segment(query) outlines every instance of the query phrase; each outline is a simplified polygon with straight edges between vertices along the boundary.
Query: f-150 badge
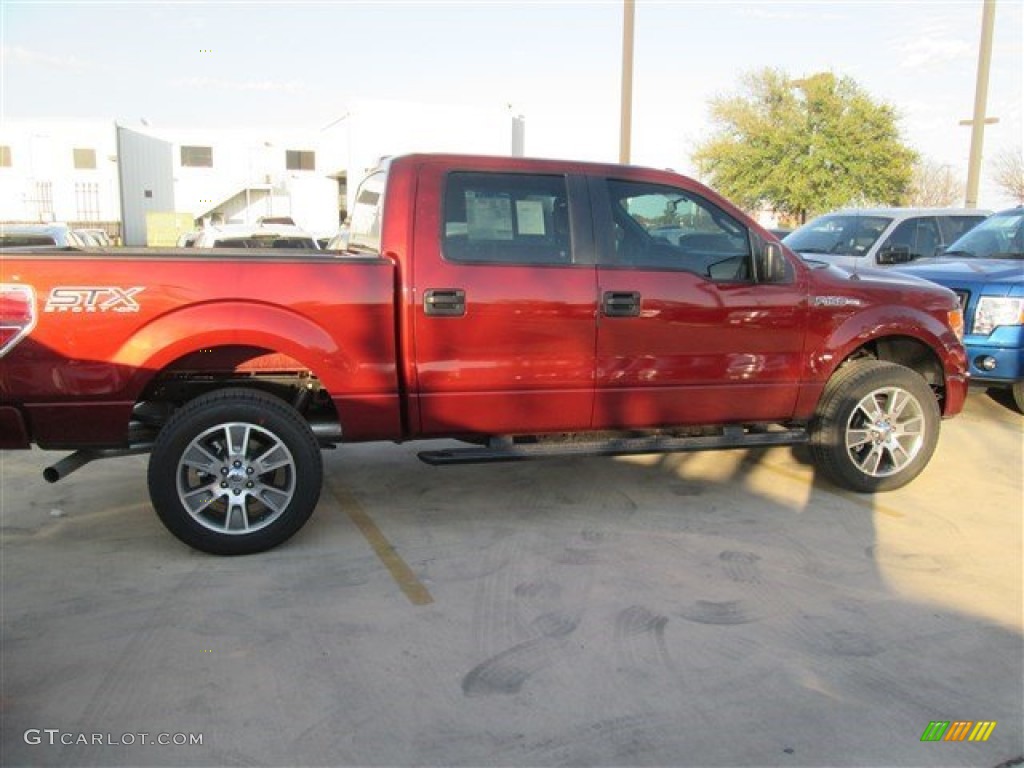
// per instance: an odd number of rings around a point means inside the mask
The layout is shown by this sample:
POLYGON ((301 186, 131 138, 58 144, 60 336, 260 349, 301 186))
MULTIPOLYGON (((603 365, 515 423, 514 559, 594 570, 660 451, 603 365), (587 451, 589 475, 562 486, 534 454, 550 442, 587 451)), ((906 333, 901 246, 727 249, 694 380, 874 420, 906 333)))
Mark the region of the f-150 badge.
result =
POLYGON ((59 286, 51 289, 44 308, 44 312, 99 313, 113 312, 122 313, 139 312, 141 308, 135 297, 144 290, 144 285, 126 288, 115 286, 59 286))
POLYGON ((861 307, 863 303, 860 299, 846 296, 815 296, 813 299, 814 306, 841 307, 861 307))

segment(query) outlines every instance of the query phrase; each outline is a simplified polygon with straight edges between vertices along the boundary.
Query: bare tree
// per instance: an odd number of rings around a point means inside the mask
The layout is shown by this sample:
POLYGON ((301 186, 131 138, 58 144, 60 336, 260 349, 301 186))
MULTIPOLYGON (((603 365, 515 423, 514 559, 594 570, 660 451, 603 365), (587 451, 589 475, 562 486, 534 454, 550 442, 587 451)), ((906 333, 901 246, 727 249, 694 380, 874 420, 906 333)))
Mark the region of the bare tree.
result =
POLYGON ((996 184, 1019 204, 1024 204, 1024 155, 1020 147, 1013 149, 1005 149, 995 156, 990 165, 991 175, 996 184))
POLYGON ((964 183, 955 177, 949 165, 942 165, 922 159, 914 165, 911 185, 906 198, 906 205, 913 207, 951 207, 963 200, 965 192, 964 183))

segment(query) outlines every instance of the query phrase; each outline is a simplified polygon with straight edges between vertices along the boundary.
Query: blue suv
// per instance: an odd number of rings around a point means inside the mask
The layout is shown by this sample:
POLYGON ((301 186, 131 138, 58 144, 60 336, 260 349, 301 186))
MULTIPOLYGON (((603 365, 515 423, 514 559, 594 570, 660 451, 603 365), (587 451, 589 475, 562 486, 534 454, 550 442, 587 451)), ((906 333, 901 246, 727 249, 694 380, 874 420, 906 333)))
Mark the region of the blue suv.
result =
POLYGON ((959 297, 965 316, 965 339, 972 384, 990 387, 1011 387, 1016 406, 1024 413, 1024 206, 994 214, 955 241, 937 258, 917 260, 913 265, 901 266, 896 269, 937 283, 953 290, 959 297))

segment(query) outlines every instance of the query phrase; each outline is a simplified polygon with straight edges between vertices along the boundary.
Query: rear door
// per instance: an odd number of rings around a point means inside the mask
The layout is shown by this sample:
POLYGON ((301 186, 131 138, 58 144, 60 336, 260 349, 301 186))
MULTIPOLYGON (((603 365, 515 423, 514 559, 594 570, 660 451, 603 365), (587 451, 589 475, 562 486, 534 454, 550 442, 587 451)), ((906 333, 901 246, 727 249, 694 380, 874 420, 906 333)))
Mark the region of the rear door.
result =
POLYGON ((596 290, 593 241, 585 183, 581 177, 553 171, 453 170, 441 164, 426 164, 420 171, 415 228, 413 335, 417 377, 410 401, 410 417, 423 436, 466 433, 507 434, 587 429, 590 424, 593 402, 596 290))
POLYGON ((650 427, 780 419, 792 415, 798 390, 807 315, 806 290, 792 264, 776 283, 755 281, 751 253, 762 244, 743 222, 697 190, 659 183, 593 178, 591 184, 595 215, 595 236, 600 248, 595 428, 650 427))

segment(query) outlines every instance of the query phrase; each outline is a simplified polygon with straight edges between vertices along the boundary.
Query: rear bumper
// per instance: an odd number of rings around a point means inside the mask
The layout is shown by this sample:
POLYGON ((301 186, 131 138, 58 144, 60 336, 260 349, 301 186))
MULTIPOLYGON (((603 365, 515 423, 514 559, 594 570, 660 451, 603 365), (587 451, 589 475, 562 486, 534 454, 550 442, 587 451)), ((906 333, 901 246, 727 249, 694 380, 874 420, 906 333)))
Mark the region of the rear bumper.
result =
POLYGON ((34 403, 17 406, 0 406, 0 449, 28 449, 33 443, 44 449, 107 448, 125 446, 129 441, 129 428, 133 402, 98 403, 92 402, 65 402, 61 403, 34 403))
POLYGON ((28 449, 30 445, 29 434, 24 418, 20 410, 11 406, 0 406, 0 449, 28 449))

